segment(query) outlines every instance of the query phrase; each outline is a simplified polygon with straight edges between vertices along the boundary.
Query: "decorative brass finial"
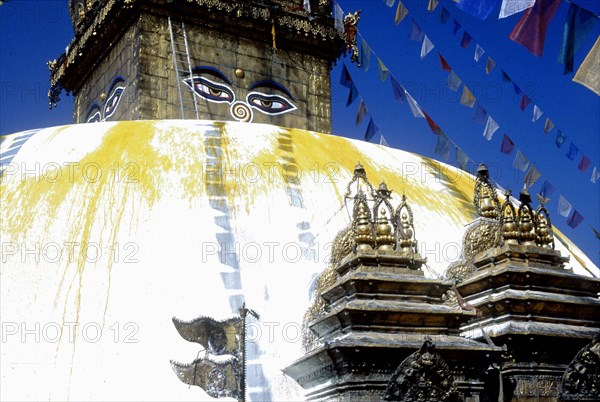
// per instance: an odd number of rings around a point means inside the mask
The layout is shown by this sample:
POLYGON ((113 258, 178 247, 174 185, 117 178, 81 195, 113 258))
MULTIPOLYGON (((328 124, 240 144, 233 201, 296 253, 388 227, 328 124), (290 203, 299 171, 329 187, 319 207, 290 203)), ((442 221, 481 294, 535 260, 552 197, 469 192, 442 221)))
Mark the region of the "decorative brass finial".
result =
POLYGON ((236 77, 240 78, 244 78, 245 76, 245 71, 241 68, 236 68, 234 72, 236 76, 236 77))
POLYGON ((397 226, 397 245, 396 250, 400 253, 406 255, 417 254, 417 243, 414 232, 413 217, 412 210, 408 204, 405 194, 403 194, 401 202, 397 208, 395 214, 398 221, 397 226))
POLYGON ((478 214, 483 217, 493 219, 499 219, 500 213, 500 203, 497 196, 496 190, 489 178, 489 171, 486 165, 482 163, 478 166, 477 175, 474 191, 474 198, 473 200, 475 208, 478 214))
POLYGON ((363 166, 359 161, 355 166, 352 180, 348 184, 346 188, 345 200, 356 198, 351 196, 352 192, 352 188, 353 184, 356 184, 356 192, 365 192, 369 195, 374 199, 376 198, 376 192, 374 188, 367 178, 366 172, 363 166))
POLYGON ((357 177, 365 178, 366 180, 366 172, 363 165, 362 165, 360 161, 358 161, 354 169, 354 176, 357 177))
POLYGON ((353 214, 353 228, 356 246, 357 244, 356 251, 359 253, 368 253, 373 251, 373 247, 375 243, 375 238, 373 232, 373 227, 369 209, 367 205, 366 196, 360 191, 355 200, 355 206, 353 214))
POLYGON ((520 193, 519 197, 519 201, 523 204, 525 204, 530 205, 532 200, 531 197, 531 196, 527 188, 526 183, 520 193))
POLYGON ((387 211, 395 229, 397 223, 395 217, 394 207, 391 203, 391 195, 392 191, 388 189, 388 188, 383 179, 377 190, 373 209, 374 221, 378 222, 380 207, 383 206, 387 207, 387 211))
POLYGON ((377 194, 381 196, 382 198, 389 199, 392 192, 393 191, 389 190, 384 180, 383 179, 377 190, 377 194))
POLYGON ((382 208, 380 212, 381 212, 381 217, 377 220, 376 235, 377 235, 376 240, 378 246, 377 251, 380 252, 386 252, 392 253, 395 249, 396 243, 396 239, 393 233, 393 227, 390 223, 387 217, 385 208, 382 208))
POLYGON ((550 200, 538 194, 538 199, 540 203, 538 207, 535 212, 535 216, 537 220, 536 234, 537 236, 536 240, 537 244, 541 247, 554 249, 555 247, 553 233, 553 228, 551 222, 550 215, 544 204, 550 200))
POLYGON ((504 203, 501 208, 501 212, 500 216, 502 241, 509 244, 518 244, 519 235, 518 230, 517 224, 515 221, 517 215, 515 209, 511 203, 510 199, 511 195, 510 189, 506 189, 506 199, 504 203))
POLYGON ((351 62, 354 62, 360 68, 361 65, 359 59, 359 52, 356 39, 358 31, 357 25, 360 19, 361 9, 345 16, 343 21, 345 34, 345 55, 349 50, 351 54, 351 62))
POLYGON ((531 197, 525 185, 519 196, 520 205, 518 211, 518 227, 520 243, 526 245, 535 245, 537 225, 537 222, 531 206, 531 197))

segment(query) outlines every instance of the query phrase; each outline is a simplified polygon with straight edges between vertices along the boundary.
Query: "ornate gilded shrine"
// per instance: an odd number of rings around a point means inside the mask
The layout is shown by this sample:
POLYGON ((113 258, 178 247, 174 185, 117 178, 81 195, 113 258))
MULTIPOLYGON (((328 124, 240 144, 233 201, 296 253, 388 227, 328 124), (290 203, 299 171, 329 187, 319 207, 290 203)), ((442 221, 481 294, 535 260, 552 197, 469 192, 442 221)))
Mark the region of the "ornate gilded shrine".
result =
MULTIPOLYGON (((480 217, 470 225, 465 234, 463 246, 463 260, 448 268, 446 275, 457 282, 457 289, 467 302, 482 313, 461 328, 461 335, 470 339, 481 340, 488 336, 496 345, 505 345, 508 351, 501 367, 505 400, 528 401, 557 401, 561 393, 570 392, 574 389, 573 375, 564 374, 567 366, 578 353, 600 330, 600 279, 575 274, 563 265, 569 260, 555 249, 553 231, 549 213, 544 206, 544 199, 540 197, 540 204, 536 209, 531 205, 532 199, 525 187, 516 201, 508 190, 502 203, 489 179, 486 166, 482 165, 479 169, 475 189, 474 204, 480 217)), ((599 381, 592 368, 578 371, 589 382, 599 381)), ((595 398, 600 397, 600 388, 591 392, 589 386, 582 386, 583 392, 595 393, 595 398)), ((593 352, 587 356, 598 356, 593 352)))
POLYGON ((76 35, 63 55, 48 63, 51 71, 50 106, 55 105, 63 89, 75 96, 74 123, 113 120, 172 119, 197 119, 251 121, 325 132, 331 132, 329 69, 344 50, 344 34, 335 29, 330 1, 312 0, 308 9, 302 0, 283 0, 260 2, 225 0, 70 0, 69 8, 76 35), (114 92, 116 81, 120 82, 120 92, 114 92))
POLYGON ((541 199, 538 208, 533 208, 528 190, 524 189, 516 201, 507 190, 505 202, 500 202, 485 165, 479 166, 474 193, 474 208, 479 216, 466 230, 463 241, 463 258, 447 268, 446 279, 427 279, 422 270, 427 261, 419 256, 414 230, 414 217, 405 194, 394 209, 390 191, 383 182, 376 191, 368 181, 363 166, 358 164, 345 194, 351 205, 351 224, 337 235, 333 243, 331 264, 318 278, 313 301, 305 317, 305 355, 284 370, 305 388, 309 400, 356 401, 390 400, 395 401, 591 401, 600 399, 600 299, 600 279, 580 276, 563 266, 569 260, 556 250, 550 216, 541 199))
POLYGON ((318 279, 313 302, 305 318, 306 354, 283 371, 308 390, 307 397, 311 400, 359 401, 399 400, 406 401, 471 400, 493 400, 498 389, 485 386, 491 363, 499 361, 503 349, 492 344, 459 337, 460 325, 468 322, 476 313, 460 307, 451 281, 426 278, 422 269, 427 260, 419 255, 413 216, 407 196, 403 195, 397 207, 392 204, 391 192, 383 182, 376 191, 368 181, 363 166, 358 163, 345 197, 352 211, 352 220, 349 226, 338 234, 333 242, 331 263, 318 279))

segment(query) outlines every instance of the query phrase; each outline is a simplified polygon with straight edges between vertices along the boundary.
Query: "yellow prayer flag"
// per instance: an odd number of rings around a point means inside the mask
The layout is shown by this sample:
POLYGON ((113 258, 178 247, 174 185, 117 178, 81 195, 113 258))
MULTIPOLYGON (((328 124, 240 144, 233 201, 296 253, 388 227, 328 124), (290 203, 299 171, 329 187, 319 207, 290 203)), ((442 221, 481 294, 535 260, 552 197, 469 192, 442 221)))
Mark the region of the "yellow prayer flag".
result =
POLYGON ((463 87, 463 91, 460 99, 460 103, 465 106, 467 106, 472 109, 474 105, 476 100, 475 98, 471 92, 467 87, 465 84, 463 87))
POLYGON ((408 13, 408 11, 401 1, 399 1, 398 6, 396 13, 395 20, 395 24, 397 25, 405 18, 408 13))
POLYGON ((572 80, 586 87, 595 93, 600 96, 600 36, 599 36, 592 48, 577 71, 577 72, 572 80))

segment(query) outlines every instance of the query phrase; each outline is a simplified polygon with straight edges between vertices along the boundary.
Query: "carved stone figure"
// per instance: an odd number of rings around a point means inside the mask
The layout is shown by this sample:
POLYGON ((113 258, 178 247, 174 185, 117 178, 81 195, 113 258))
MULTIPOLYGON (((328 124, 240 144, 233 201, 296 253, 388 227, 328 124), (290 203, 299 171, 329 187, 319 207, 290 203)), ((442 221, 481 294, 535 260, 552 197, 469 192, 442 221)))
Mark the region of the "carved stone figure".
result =
POLYGON ((361 65, 359 59, 359 52, 356 39, 358 31, 357 25, 360 19, 361 10, 351 13, 344 17, 345 43, 345 48, 346 54, 349 50, 351 54, 351 62, 355 62, 359 68, 361 65))
POLYGON ((580 401, 596 401, 600 400, 600 333, 593 338, 592 342, 579 351, 567 368, 563 376, 561 386, 561 399, 571 401, 575 400, 580 401))
POLYGON ((453 377, 448 365, 436 351, 435 346, 430 340, 426 340, 420 349, 406 358, 399 366, 392 376, 385 392, 383 399, 389 401, 418 402, 424 402, 457 401, 458 397, 453 387, 453 377))

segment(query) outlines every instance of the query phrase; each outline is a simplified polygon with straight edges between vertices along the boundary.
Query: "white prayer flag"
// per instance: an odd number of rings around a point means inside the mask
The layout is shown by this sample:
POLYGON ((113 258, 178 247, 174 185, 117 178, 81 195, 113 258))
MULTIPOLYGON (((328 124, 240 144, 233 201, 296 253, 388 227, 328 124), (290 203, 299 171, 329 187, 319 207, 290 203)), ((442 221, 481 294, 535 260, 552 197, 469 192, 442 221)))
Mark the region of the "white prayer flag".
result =
POLYGON ((535 4, 535 0, 503 0, 501 5, 501 9, 499 15, 499 19, 505 18, 512 15, 523 11, 531 7, 535 4))
POLYGON ((409 105, 414 117, 426 118, 420 108, 417 103, 408 92, 405 92, 406 94, 409 105))
POLYGON ((479 44, 476 44, 475 52, 474 56, 474 60, 477 62, 479 61, 481 57, 485 52, 483 48, 481 48, 479 44))
POLYGON ((568 217, 571 212, 572 208, 572 205, 561 195, 559 195, 558 209, 558 213, 562 216, 566 218, 568 217))
POLYGON ((491 140, 494 133, 499 129, 499 125, 493 120, 491 116, 488 115, 488 117, 484 131, 483 136, 489 141, 491 140))
POLYGON ((532 122, 534 122, 538 120, 543 114, 543 113, 540 108, 536 105, 534 105, 533 112, 532 122))
POLYGON ((433 50, 434 46, 433 44, 427 36, 428 35, 425 35, 423 41, 420 56, 421 59, 425 59, 424 58, 427 54, 433 50))

